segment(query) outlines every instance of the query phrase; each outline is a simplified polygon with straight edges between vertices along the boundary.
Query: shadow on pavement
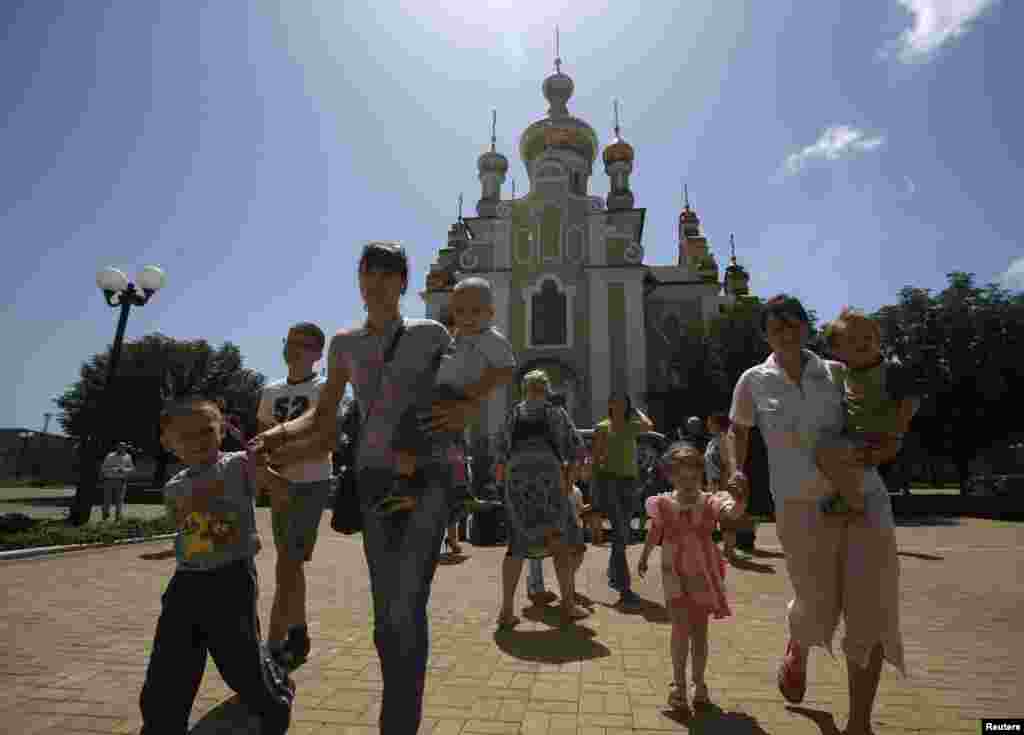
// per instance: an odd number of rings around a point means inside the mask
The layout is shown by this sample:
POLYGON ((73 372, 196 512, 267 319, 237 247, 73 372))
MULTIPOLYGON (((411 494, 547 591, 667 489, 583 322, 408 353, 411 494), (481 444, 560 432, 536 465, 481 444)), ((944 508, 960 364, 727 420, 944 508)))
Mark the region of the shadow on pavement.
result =
POLYGON ((776 574, 774 566, 767 564, 761 564, 741 557, 737 557, 727 563, 738 570, 751 571, 766 574, 776 574))
POLYGON ((603 602, 597 603, 607 608, 614 609, 625 615, 642 615, 648 622, 665 623, 670 622, 670 618, 665 608, 662 604, 656 603, 639 596, 639 603, 632 605, 623 605, 618 602, 609 604, 603 602))
POLYGON ((668 719, 681 724, 688 729, 689 735, 771 735, 758 724, 757 719, 745 713, 739 712, 726 712, 716 705, 711 704, 696 708, 688 715, 683 715, 673 710, 664 710, 664 714, 668 719))
POLYGON ((749 552, 751 556, 766 558, 784 558, 786 555, 782 552, 768 551, 756 548, 749 552))
POLYGON ((796 706, 786 706, 786 710, 803 716, 811 720, 819 728, 822 735, 842 735, 835 722, 833 715, 826 711, 796 706))
POLYGON ((925 560, 936 561, 944 560, 945 557, 923 553, 904 551, 897 551, 898 556, 903 556, 925 560))
POLYGON ((189 735, 259 735, 261 731, 260 717, 250 714, 249 710, 235 696, 219 705, 202 717, 189 732, 189 735))
MULTIPOLYGON (((494 640, 499 649, 507 654, 524 661, 561 664, 570 662, 608 657, 611 651, 595 639, 596 634, 593 630, 576 625, 568 628, 537 631, 500 630, 495 633, 494 640)), ((556 619, 558 611, 553 608, 548 608, 556 619)))
POLYGON ((142 554, 138 557, 145 560, 160 560, 172 558, 175 556, 175 552, 173 548, 165 551, 142 554))

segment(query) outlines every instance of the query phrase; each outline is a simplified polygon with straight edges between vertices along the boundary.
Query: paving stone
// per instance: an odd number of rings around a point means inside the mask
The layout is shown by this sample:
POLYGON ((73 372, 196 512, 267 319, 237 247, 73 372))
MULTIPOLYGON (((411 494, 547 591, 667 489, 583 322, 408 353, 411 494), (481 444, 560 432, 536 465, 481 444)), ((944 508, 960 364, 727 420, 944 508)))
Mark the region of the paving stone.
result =
MULTIPOLYGON (((595 601, 594 614, 567 631, 555 629, 555 617, 543 611, 520 613, 524 622, 514 631, 496 634, 498 573, 505 549, 468 547, 465 561, 437 569, 430 609, 432 643, 421 735, 637 735, 688 731, 664 704, 673 675, 668 649, 670 629, 658 609, 662 598, 658 573, 637 581, 636 591, 652 605, 637 615, 613 607, 618 595, 603 587, 609 547, 591 548, 579 576, 579 591, 595 601)), ((138 702, 163 591, 173 570, 173 559, 152 557, 165 547, 153 543, 0 563, 0 589, 4 590, 4 620, 0 627, 0 730, 25 735, 139 732, 138 702)), ((902 593, 901 610, 908 678, 884 668, 874 719, 875 732, 977 733, 979 717, 1019 716, 1024 676, 1024 586, 1017 583, 1024 556, 1024 525, 964 519, 952 525, 898 527, 902 593)), ((775 735, 818 734, 846 724, 846 662, 841 653, 842 625, 837 633, 834 659, 819 650, 812 654, 807 698, 800 708, 787 707, 775 687, 775 668, 785 645, 785 609, 791 590, 771 523, 759 527, 756 568, 730 568, 727 578, 735 617, 711 623, 708 681, 715 708, 688 722, 691 731, 775 735)), ((361 541, 332 533, 325 513, 315 558, 307 567, 312 657, 294 675, 298 690, 291 733, 376 734, 381 705, 381 676, 371 631, 372 613, 361 541)), ((256 559, 261 585, 259 608, 264 631, 269 620, 275 558, 267 510, 257 509, 258 525, 266 548, 256 559)), ((190 719, 194 724, 234 696, 210 660, 190 719)), ((516 608, 529 605, 521 585, 516 608)), ((629 548, 630 564, 635 565, 640 549, 629 548)))

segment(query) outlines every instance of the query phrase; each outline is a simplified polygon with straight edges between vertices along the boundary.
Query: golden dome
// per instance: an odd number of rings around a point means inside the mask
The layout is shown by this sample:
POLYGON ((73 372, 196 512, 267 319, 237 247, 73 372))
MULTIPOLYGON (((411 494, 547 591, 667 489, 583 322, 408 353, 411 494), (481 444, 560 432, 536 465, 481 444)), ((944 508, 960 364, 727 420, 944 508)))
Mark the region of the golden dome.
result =
POLYGON ((634 159, 634 148, 624 140, 620 138, 616 138, 613 142, 606 147, 603 152, 603 160, 606 165, 620 161, 632 162, 634 159))

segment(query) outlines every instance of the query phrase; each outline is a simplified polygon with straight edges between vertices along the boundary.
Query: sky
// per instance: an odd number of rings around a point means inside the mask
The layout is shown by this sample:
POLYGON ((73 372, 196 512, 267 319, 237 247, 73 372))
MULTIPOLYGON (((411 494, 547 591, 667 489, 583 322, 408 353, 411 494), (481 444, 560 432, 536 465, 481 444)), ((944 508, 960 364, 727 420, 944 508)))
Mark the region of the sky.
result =
MULTIPOLYGON (((329 334, 362 318, 356 275, 357 254, 366 239, 400 239, 410 252, 414 277, 402 308, 409 317, 425 313, 418 291, 464 195, 469 216, 480 194, 475 158, 489 146, 491 108, 497 108, 497 146, 508 158, 520 195, 528 182, 517 148, 520 132, 547 113, 540 84, 553 70, 555 25, 559 26, 562 68, 576 83, 569 112, 590 122, 605 146, 612 136, 612 98, 619 98, 622 133, 637 152, 631 182, 638 207, 646 208, 645 263, 672 264, 677 256, 677 220, 684 181, 721 268, 727 264, 730 232, 756 295, 792 292, 826 319, 848 304, 871 310, 895 301, 904 285, 942 290, 950 270, 974 272, 978 281, 1024 291, 1024 259, 1018 207, 1024 183, 1024 99, 1019 93, 1021 3, 999 0, 792 1, 689 0, 685 3, 613 3, 606 0, 450 0, 446 3, 286 0, 243 3, 143 0, 8 2, 0 4, 0 234, 1 331, 7 359, 0 361, 0 427, 41 428, 54 398, 78 379, 81 362, 112 344, 118 318, 95 284, 96 271, 112 265, 133 276, 150 263, 165 269, 167 286, 128 318, 127 341, 151 333, 239 345, 247 366, 273 379, 285 375, 280 342, 292 322, 314 321, 329 334)), ((589 193, 606 196, 609 180, 597 161, 589 193)))

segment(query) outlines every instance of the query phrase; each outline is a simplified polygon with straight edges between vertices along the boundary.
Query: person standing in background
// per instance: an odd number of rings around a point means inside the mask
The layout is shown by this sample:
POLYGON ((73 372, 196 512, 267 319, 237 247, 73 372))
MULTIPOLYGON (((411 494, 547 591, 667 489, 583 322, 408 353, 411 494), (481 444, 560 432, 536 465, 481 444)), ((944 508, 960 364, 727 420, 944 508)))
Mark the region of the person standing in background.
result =
POLYGON ((116 521, 122 521, 127 484, 127 475, 134 471, 134 465, 125 442, 120 442, 115 450, 108 454, 103 462, 101 473, 103 478, 104 489, 102 515, 104 521, 109 520, 110 506, 114 504, 116 521))

